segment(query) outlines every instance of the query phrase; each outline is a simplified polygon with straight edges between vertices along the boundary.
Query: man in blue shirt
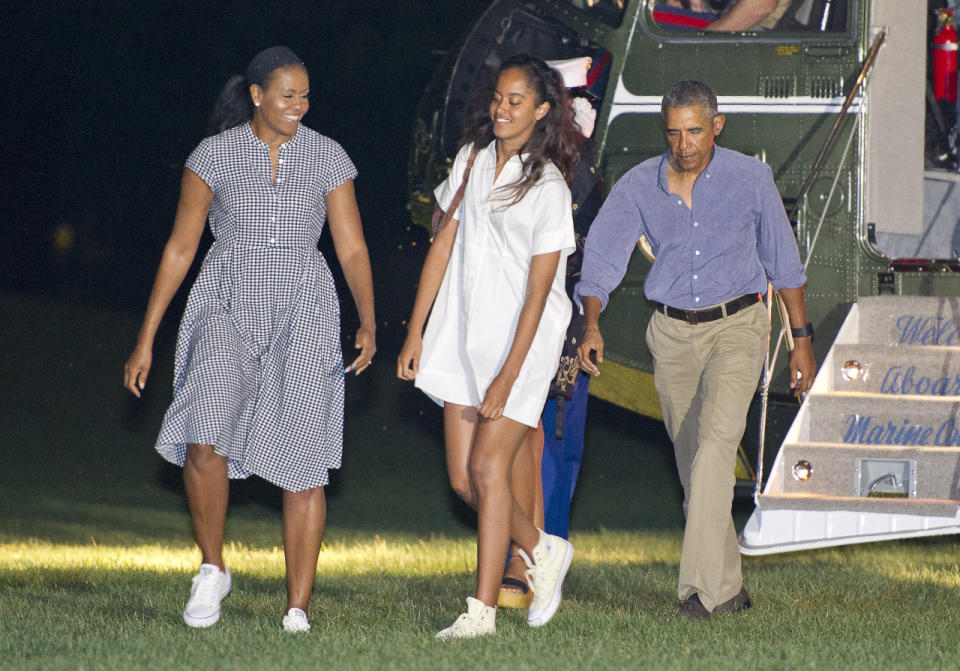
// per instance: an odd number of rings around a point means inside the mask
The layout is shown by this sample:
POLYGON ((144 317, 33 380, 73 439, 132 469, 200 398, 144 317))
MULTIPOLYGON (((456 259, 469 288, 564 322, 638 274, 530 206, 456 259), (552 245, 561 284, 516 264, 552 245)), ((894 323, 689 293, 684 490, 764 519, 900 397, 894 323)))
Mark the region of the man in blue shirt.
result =
POLYGON ((597 322, 610 294, 622 280, 632 251, 641 235, 646 237, 656 258, 644 284, 645 295, 658 306, 647 327, 646 341, 654 360, 654 381, 684 490, 685 527, 678 584, 681 618, 700 619, 750 608, 750 599, 743 585, 737 541, 731 513, 737 448, 745 427, 747 409, 756 390, 770 326, 761 298, 770 283, 785 302, 796 344, 789 361, 791 386, 798 395, 810 389, 816 370, 804 294, 805 272, 770 167, 758 160, 713 144, 726 119, 717 110, 716 94, 702 82, 688 81, 673 85, 663 97, 661 113, 669 151, 635 166, 616 183, 590 229, 575 298, 585 317, 585 331, 579 351, 582 370, 599 376, 596 362, 603 362, 603 340, 597 322))

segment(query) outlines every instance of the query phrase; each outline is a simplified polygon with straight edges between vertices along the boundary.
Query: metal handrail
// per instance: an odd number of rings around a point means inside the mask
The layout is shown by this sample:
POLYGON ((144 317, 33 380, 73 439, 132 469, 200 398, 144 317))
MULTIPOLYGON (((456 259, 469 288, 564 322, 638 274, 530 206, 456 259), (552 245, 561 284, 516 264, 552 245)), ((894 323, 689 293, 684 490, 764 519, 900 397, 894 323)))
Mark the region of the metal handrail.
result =
MULTIPOLYGON (((793 350, 793 341, 788 327, 789 321, 783 300, 778 293, 776 298, 780 315, 781 328, 776 345, 772 351, 769 348, 770 336, 767 336, 766 349, 760 390, 761 404, 757 463, 754 496, 754 501, 757 505, 763 482, 766 427, 769 402, 769 387, 771 383, 772 374, 782 343, 786 340, 788 352, 793 350)), ((875 61, 876 55, 885 38, 886 30, 881 30, 876 37, 854 85, 848 94, 829 134, 823 145, 788 217, 792 221, 796 215, 803 201, 807 198, 808 192, 821 165, 833 143, 840 125, 854 97, 865 81, 867 74, 875 61)), ((818 238, 828 211, 853 140, 857 132, 857 125, 853 124, 836 171, 803 265, 805 272, 809 264, 818 238)), ((773 296, 772 285, 768 285, 767 304, 768 317, 771 321, 773 296)))

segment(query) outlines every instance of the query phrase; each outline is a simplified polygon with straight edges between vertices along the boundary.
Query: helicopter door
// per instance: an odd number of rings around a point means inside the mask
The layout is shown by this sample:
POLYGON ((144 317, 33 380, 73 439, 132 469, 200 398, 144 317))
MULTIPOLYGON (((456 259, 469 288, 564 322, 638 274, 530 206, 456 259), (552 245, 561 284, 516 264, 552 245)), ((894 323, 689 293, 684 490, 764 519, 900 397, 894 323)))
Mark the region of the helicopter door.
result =
POLYGON ((916 3, 906 3, 901 0, 873 0, 871 8, 871 30, 887 25, 886 43, 879 51, 866 91, 865 179, 866 195, 864 222, 875 223, 880 249, 885 248, 886 236, 891 234, 919 236, 923 233, 924 182, 923 171, 925 78, 918 75, 918 65, 925 63, 926 13, 917 9, 916 3))
POLYGON ((502 62, 514 55, 526 53, 545 60, 561 60, 586 56, 591 57, 593 62, 584 94, 592 99, 596 108, 603 97, 610 63, 610 55, 605 49, 582 38, 571 28, 528 9, 526 5, 516 0, 502 0, 493 4, 478 22, 463 45, 449 84, 441 134, 442 154, 449 157, 456 153, 466 116, 474 105, 487 103, 470 99, 476 91, 482 91, 502 62))

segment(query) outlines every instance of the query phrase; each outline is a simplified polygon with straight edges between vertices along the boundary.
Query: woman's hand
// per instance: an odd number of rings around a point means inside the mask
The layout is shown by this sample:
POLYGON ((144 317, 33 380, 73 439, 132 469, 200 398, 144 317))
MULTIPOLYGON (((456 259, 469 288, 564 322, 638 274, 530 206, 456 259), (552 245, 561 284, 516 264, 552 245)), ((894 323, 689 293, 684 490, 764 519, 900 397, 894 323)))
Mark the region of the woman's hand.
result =
POLYGON ((493 381, 488 388, 485 394, 483 402, 477 408, 479 415, 488 420, 495 420, 500 419, 503 415, 506 403, 513 385, 514 380, 505 375, 501 372, 493 381))
POLYGON ((139 399, 142 391, 145 387, 146 382, 152 362, 152 355, 151 348, 146 346, 138 345, 131 354, 124 367, 124 386, 139 399))
POLYGON ((397 377, 406 380, 414 380, 418 372, 420 359, 423 345, 420 335, 410 332, 406 338, 400 353, 397 359, 397 377))
POLYGON ((364 371, 372 362, 373 357, 376 351, 375 334, 374 330, 369 327, 361 326, 358 330, 356 334, 354 347, 361 350, 360 355, 346 368, 345 373, 353 371, 357 375, 364 371))
POLYGON ((161 262, 155 278, 144 319, 137 340, 137 345, 124 366, 124 386, 139 399, 145 386, 152 361, 152 347, 156 333, 164 313, 192 264, 202 235, 213 197, 212 192, 207 184, 189 168, 185 168, 181 181, 181 188, 173 230, 165 246, 161 262))
POLYGON ((353 181, 347 180, 328 194, 326 199, 328 224, 333 239, 335 251, 356 306, 361 325, 356 334, 355 348, 361 350, 360 354, 344 371, 344 375, 352 371, 357 375, 369 366, 376 350, 375 337, 375 316, 372 271, 354 192, 353 181))

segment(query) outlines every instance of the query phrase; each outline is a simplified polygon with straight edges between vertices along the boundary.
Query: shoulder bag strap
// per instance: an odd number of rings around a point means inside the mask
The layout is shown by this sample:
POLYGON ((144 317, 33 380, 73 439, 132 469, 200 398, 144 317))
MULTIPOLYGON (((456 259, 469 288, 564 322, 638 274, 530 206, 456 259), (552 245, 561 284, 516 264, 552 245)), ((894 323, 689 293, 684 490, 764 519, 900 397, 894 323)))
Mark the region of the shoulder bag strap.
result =
POLYGON ((462 200, 471 170, 479 149, 475 144, 472 149, 464 172, 462 181, 449 206, 441 218, 434 232, 434 237, 448 225, 453 216, 456 212, 462 200))

